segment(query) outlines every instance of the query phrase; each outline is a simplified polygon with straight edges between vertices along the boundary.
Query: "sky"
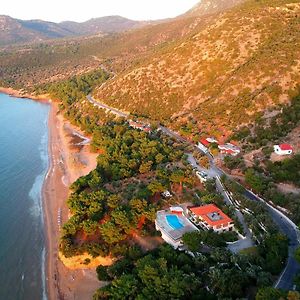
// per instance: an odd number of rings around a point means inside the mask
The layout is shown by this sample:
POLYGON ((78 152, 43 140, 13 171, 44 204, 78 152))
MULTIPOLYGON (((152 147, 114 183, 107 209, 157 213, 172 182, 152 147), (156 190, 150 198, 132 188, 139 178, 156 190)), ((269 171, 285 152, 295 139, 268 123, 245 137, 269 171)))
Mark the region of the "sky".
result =
POLYGON ((174 17, 185 12, 201 0, 5 0, 1 2, 0 11, 0 15, 8 15, 12 17, 26 20, 31 19, 40 19, 48 21, 59 22, 67 20, 81 22, 93 18, 112 15, 120 15, 135 20, 151 20, 174 17))

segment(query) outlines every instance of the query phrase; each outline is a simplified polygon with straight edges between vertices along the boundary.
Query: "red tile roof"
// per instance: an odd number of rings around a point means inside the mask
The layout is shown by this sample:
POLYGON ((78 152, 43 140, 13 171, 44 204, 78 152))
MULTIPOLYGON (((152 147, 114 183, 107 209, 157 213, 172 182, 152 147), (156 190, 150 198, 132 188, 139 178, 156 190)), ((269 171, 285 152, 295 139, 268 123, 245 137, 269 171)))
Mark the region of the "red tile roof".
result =
POLYGON ((200 143, 207 147, 210 145, 210 141, 209 143, 206 139, 202 139, 201 138, 200 143))
POLYGON ((221 151, 225 152, 226 153, 233 154, 236 152, 230 149, 221 149, 221 151))
POLYGON ((211 226, 215 226, 222 225, 227 226, 229 222, 230 223, 234 221, 225 214, 216 206, 214 204, 210 204, 208 205, 197 207, 193 207, 189 209, 196 215, 202 218, 205 222, 211 226), (216 214, 220 216, 221 217, 217 220, 213 220, 210 216, 210 214, 216 214))
POLYGON ((285 151, 289 150, 293 150, 292 146, 288 144, 280 144, 279 146, 281 150, 285 151))

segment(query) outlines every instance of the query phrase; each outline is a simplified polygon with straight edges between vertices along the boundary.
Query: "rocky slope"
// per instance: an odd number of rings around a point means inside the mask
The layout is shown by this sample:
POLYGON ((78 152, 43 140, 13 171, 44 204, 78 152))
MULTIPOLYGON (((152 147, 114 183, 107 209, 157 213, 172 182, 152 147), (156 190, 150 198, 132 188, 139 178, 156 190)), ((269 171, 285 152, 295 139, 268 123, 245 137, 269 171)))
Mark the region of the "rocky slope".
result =
POLYGON ((190 10, 183 15, 183 17, 192 16, 203 16, 205 15, 218 13, 222 12, 239 4, 243 2, 245 2, 245 0, 202 0, 190 10))
POLYGON ((224 128, 232 129, 241 124, 249 122, 261 111, 276 104, 288 102, 296 86, 300 81, 300 4, 296 1, 281 0, 273 1, 269 0, 257 1, 252 0, 210 19, 206 26, 197 28, 197 32, 187 37, 176 44, 161 51, 141 65, 116 77, 112 82, 97 90, 95 96, 110 105, 141 115, 167 123, 172 122, 176 127, 189 126, 210 132, 214 131, 219 132, 224 128))

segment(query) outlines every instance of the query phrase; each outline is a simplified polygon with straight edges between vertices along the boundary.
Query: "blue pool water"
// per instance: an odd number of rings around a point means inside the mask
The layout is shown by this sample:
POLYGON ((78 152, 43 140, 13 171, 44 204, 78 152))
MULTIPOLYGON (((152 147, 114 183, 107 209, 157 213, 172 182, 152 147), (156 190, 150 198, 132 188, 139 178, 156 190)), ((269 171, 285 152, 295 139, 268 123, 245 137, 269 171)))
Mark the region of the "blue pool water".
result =
POLYGON ((171 227, 175 230, 179 229, 183 227, 184 227, 181 223, 176 215, 167 215, 166 218, 167 221, 170 227, 171 227))

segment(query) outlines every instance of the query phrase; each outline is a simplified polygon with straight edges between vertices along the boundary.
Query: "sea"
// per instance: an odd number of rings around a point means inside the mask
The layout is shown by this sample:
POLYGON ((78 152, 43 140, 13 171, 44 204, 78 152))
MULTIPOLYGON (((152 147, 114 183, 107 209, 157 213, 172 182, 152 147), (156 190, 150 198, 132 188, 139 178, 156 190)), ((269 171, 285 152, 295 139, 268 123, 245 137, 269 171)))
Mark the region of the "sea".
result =
POLYGON ((47 299, 46 290, 45 267, 45 239, 41 191, 44 179, 47 172, 49 163, 48 152, 48 117, 50 109, 50 105, 26 99, 20 99, 8 96, 0 93, 0 299, 7 300, 29 299, 27 300, 47 299))

